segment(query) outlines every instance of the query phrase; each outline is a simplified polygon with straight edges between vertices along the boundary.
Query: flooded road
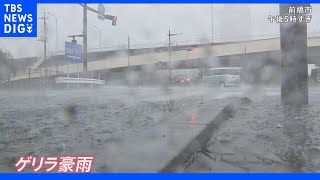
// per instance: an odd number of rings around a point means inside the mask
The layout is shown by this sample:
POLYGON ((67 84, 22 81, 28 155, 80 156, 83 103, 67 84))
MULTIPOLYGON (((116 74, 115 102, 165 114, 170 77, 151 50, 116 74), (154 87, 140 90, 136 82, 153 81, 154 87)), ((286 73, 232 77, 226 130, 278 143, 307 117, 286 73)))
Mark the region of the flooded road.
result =
POLYGON ((92 155, 96 154, 95 150, 101 145, 111 142, 123 137, 132 135, 147 128, 158 124, 161 119, 169 119, 177 114, 182 113, 187 108, 196 108, 194 105, 208 99, 222 99, 229 96, 236 95, 240 95, 242 90, 238 89, 238 94, 227 93, 218 89, 213 91, 212 89, 188 88, 171 88, 173 89, 149 88, 108 87, 101 89, 81 89, 59 90, 19 91, 15 90, 11 91, 0 91, 1 108, 0 115, 0 147, 1 151, 0 158, 0 165, 11 169, 19 157, 28 155, 39 156, 53 156, 70 154, 81 155, 85 154, 92 155), (172 100, 182 106, 179 109, 168 112, 151 105, 164 101, 172 100))
POLYGON ((250 105, 237 112, 234 117, 226 121, 222 125, 215 133, 211 140, 204 149, 193 155, 193 156, 186 165, 185 172, 320 172, 320 124, 319 120, 320 110, 320 99, 316 90, 311 88, 310 97, 310 105, 301 108, 287 107, 281 105, 280 96, 266 96, 254 102, 250 105))
MULTIPOLYGON (((233 151, 233 145, 221 146, 212 145, 216 143, 215 138, 220 138, 219 142, 228 139, 233 142, 242 147, 252 144, 259 153, 264 152, 266 144, 270 134, 274 133, 274 129, 280 131, 275 127, 278 123, 283 127, 289 121, 283 113, 279 115, 278 106, 280 93, 278 88, 264 88, 260 89, 242 88, 209 89, 205 88, 174 88, 168 89, 148 87, 133 88, 123 87, 109 87, 100 89, 41 90, 37 91, 0 91, 1 108, 0 115, 0 151, 0 165, 2 171, 15 171, 14 165, 19 157, 28 155, 39 156, 80 155, 97 155, 102 147, 110 142, 115 142, 122 138, 133 135, 158 124, 164 119, 170 119, 190 109, 195 109, 206 100, 218 104, 226 98, 247 96, 254 100, 253 105, 240 112, 223 126, 221 131, 208 145, 208 151, 212 152, 219 148, 222 152, 233 151), (170 111, 159 108, 160 102, 170 102, 171 99, 175 106, 170 111), (234 136, 238 137, 239 142, 231 140, 234 136), (271 110, 265 108, 266 103, 270 105, 271 110), (274 116, 271 121, 267 119, 274 116), (269 99, 265 97, 274 97, 269 99)), ((215 160, 213 167, 203 168, 201 164, 207 161, 201 156, 196 158, 186 169, 186 171, 219 171, 223 169, 217 167, 224 167, 224 171, 259 171, 258 166, 252 169, 249 167, 241 168, 230 165, 221 166, 215 160)), ((317 118, 319 105, 311 105, 311 112, 303 119, 317 118)), ((286 171, 289 169, 276 167, 263 166, 268 171, 286 171)), ((106 172, 103 166, 97 166, 93 168, 95 172, 106 172)), ((310 94, 315 97, 320 91, 313 89, 310 94)), ((270 151, 271 145, 265 150, 270 151)), ((314 138, 320 137, 316 134, 314 138)), ((316 123, 315 120, 309 123, 316 123)), ((211 166, 214 161, 210 161, 211 166)), ((316 127, 310 124, 308 126, 316 127)))

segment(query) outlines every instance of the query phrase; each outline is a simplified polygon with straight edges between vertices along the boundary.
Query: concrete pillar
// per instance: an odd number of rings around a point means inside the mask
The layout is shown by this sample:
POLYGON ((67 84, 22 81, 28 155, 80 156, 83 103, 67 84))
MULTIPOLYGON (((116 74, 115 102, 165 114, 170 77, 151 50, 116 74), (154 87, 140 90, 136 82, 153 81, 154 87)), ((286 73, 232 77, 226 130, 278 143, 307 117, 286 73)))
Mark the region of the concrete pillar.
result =
MULTIPOLYGON (((281 95, 282 103, 286 105, 303 105, 308 104, 308 82, 307 41, 307 25, 304 21, 300 23, 297 17, 296 23, 281 23, 280 26, 281 53, 281 95)), ((300 14, 289 14, 289 7, 300 7, 304 5, 298 4, 280 4, 280 16, 300 16, 300 14)), ((309 6, 308 4, 303 6, 309 6)))

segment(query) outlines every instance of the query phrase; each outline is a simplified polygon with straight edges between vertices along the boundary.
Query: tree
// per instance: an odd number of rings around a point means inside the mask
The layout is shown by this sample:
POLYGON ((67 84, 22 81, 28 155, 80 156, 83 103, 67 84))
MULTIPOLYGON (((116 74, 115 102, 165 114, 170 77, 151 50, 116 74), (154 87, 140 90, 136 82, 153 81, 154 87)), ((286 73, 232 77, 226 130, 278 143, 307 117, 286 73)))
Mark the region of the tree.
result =
POLYGON ((10 52, 6 52, 0 49, 0 80, 7 80, 10 75, 10 74, 14 74, 15 72, 15 68, 10 62, 13 58, 10 52))

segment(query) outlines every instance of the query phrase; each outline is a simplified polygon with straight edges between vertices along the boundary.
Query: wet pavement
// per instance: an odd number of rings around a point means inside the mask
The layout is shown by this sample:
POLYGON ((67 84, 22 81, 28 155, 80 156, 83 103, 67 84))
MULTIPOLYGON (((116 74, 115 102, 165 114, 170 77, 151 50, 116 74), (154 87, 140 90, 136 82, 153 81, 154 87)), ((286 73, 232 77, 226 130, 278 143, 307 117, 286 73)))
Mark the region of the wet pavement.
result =
POLYGON ((224 123, 214 135, 206 147, 194 155, 185 166, 185 172, 320 172, 320 123, 319 119, 320 111, 320 100, 319 93, 310 91, 310 104, 302 108, 286 107, 281 105, 280 96, 267 96, 263 97, 237 112, 235 116, 224 123))
MULTIPOLYGON (((217 90, 212 94, 212 89, 186 88, 174 88, 170 90, 158 88, 139 88, 117 87, 109 87, 102 89, 64 90, 14 91, 0 91, 1 108, 0 115, 0 147, 1 151, 0 158, 0 164, 2 172, 8 170, 15 171, 14 164, 20 156, 32 155, 37 157, 42 156, 75 155, 92 155, 99 159, 98 154, 104 151, 105 146, 122 140, 140 133, 174 117, 188 113, 190 109, 197 109, 200 104, 210 100, 216 104, 224 101, 224 98, 232 95, 225 95, 223 91, 217 90), (171 111, 163 109, 163 103, 173 107, 171 111), (173 105, 168 102, 173 101, 173 105)), ((112 165, 107 162, 101 163, 98 165, 94 166, 94 171, 109 171, 104 167, 112 165)), ((237 93, 241 95, 241 90, 237 93)))
POLYGON ((38 156, 79 155, 94 155, 98 160, 93 167, 93 172, 140 171, 157 171, 157 167, 165 165, 155 162, 163 157, 159 152, 167 152, 173 156, 193 137, 192 133, 184 136, 181 126, 190 128, 194 127, 194 134, 199 131, 198 127, 205 125, 202 120, 209 120, 192 114, 202 108, 210 108, 218 110, 224 106, 228 99, 235 97, 249 96, 253 103, 237 112, 234 117, 224 122, 212 138, 207 147, 196 153, 185 165, 184 172, 294 172, 298 171, 309 172, 319 172, 320 129, 319 125, 320 101, 320 89, 310 89, 310 105, 301 109, 288 108, 281 106, 278 88, 250 88, 244 89, 236 88, 218 89, 196 88, 174 88, 170 89, 152 88, 109 87, 101 89, 18 91, 0 91, 1 108, 0 115, 0 168, 2 172, 15 171, 14 164, 20 156, 32 155, 38 156), (130 152, 142 152, 149 158, 135 167, 133 162, 140 157, 130 159, 130 152), (182 146, 174 146, 178 140, 170 137, 178 137, 179 132, 182 146), (128 161, 128 165, 124 166, 112 163, 128 161), (119 161, 112 159, 108 154, 117 155, 119 161), (187 122, 173 123, 173 118, 187 122), (152 132, 150 137, 143 136, 148 132, 152 132), (149 139, 149 143, 140 139, 149 139), (200 126, 193 126, 195 121, 200 126), (159 151, 162 147, 166 151, 159 151), (108 149, 111 153, 105 153, 108 149))

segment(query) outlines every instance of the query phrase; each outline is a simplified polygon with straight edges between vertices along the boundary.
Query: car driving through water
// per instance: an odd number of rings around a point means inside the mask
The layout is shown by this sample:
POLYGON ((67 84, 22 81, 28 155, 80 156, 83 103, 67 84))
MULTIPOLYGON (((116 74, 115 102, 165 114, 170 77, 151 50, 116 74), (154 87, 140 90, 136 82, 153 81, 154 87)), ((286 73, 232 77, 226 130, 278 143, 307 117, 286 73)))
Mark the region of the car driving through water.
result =
POLYGON ((218 68, 212 68, 205 72, 203 79, 204 83, 209 87, 220 86, 220 87, 239 86, 241 85, 241 81, 242 67, 222 67, 218 68))
POLYGON ((177 75, 173 78, 172 82, 173 84, 178 85, 186 85, 191 86, 192 82, 192 78, 187 75, 177 75))

